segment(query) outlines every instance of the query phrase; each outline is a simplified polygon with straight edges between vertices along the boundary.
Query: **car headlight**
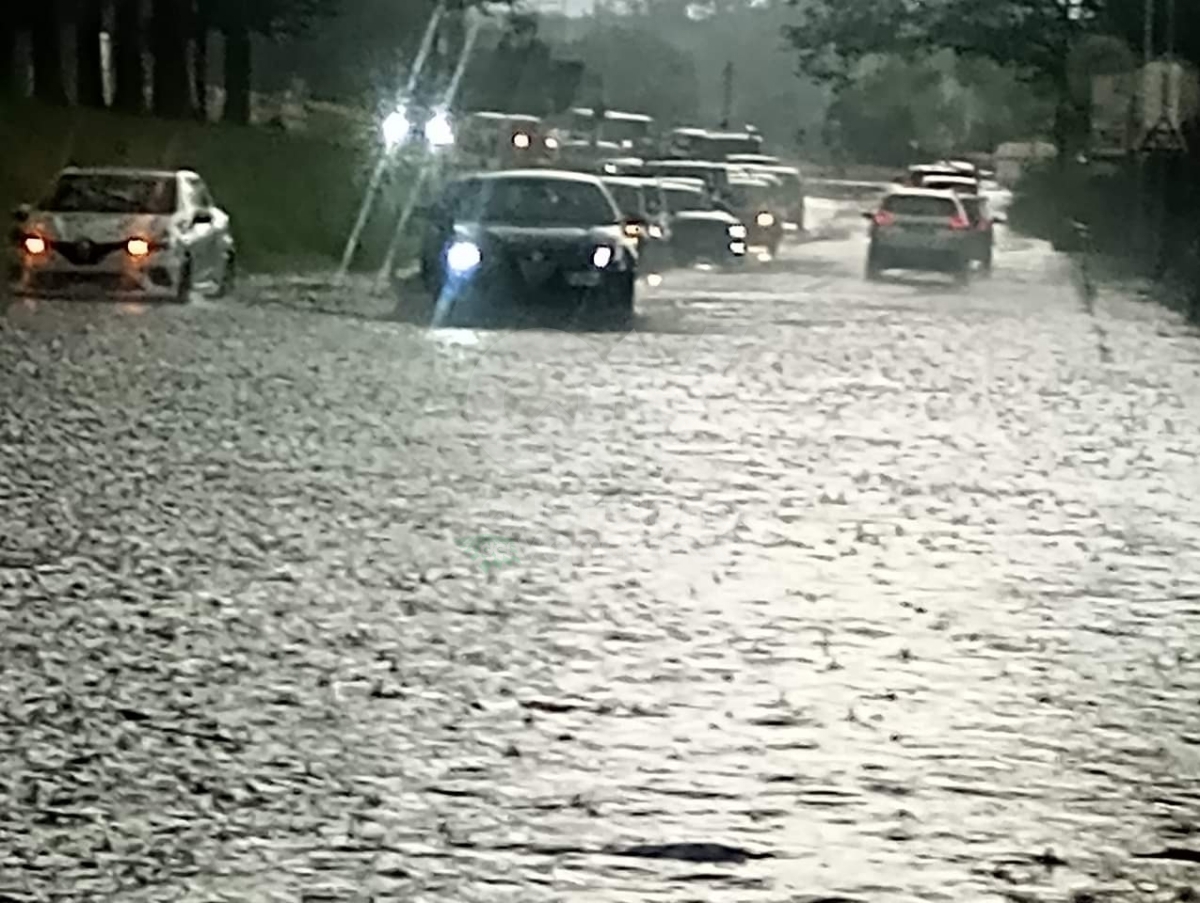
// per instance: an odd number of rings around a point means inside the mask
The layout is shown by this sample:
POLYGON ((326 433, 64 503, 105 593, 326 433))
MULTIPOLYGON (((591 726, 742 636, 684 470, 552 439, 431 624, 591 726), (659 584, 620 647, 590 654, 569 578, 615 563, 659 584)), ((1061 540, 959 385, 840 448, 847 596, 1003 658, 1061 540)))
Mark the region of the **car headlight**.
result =
POLYGON ((126 244, 126 251, 129 256, 136 259, 144 258, 150 255, 152 248, 151 242, 141 238, 130 238, 126 244))
POLYGON ((598 246, 594 251, 592 258, 593 266, 598 269, 605 269, 612 261, 614 256, 613 249, 607 246, 598 246))
POLYGON ((438 113, 429 120, 425 127, 425 134, 427 142, 434 147, 448 147, 455 143, 454 131, 447 115, 443 113, 438 113))
POLYGON ((545 140, 545 145, 547 149, 551 150, 555 150, 559 148, 559 142, 557 138, 553 137, 547 137, 545 140))
POLYGON ((664 233, 662 228, 657 224, 651 224, 648 231, 651 238, 658 239, 663 238, 664 233))
POLYGON ((446 252, 446 264, 450 271, 458 275, 463 275, 473 270, 481 263, 482 257, 480 248, 472 242, 466 241, 459 241, 451 245, 446 252))
POLYGON ((27 235, 22 238, 21 246, 28 255, 37 257, 46 254, 49 248, 48 242, 42 237, 38 235, 27 235))
POLYGON ((741 256, 745 255, 747 251, 746 242, 738 240, 730 243, 729 248, 732 254, 736 256, 741 256))
POLYGON ((745 225, 739 223, 733 224, 728 227, 728 234, 731 239, 745 239, 747 236, 747 229, 745 225))
POLYGON ((523 132, 517 132, 512 139, 513 146, 518 149, 528 149, 531 145, 531 139, 529 135, 523 132))
POLYGON ((764 211, 757 214, 756 218, 756 222, 759 227, 766 228, 775 224, 775 217, 769 212, 764 211))
POLYGON ((382 124, 382 133, 387 149, 393 149, 403 142, 410 130, 411 124, 405 111, 401 108, 394 111, 385 118, 382 124))

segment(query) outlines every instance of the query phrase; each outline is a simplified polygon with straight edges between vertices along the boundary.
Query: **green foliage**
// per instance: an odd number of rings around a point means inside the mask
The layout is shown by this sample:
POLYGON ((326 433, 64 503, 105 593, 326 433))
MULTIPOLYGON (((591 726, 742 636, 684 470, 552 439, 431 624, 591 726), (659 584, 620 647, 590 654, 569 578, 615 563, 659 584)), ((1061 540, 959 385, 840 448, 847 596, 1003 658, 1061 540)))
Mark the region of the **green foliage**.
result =
POLYGON ((859 162, 900 165, 920 159, 973 150, 989 151, 1002 141, 1020 138, 1042 131, 1051 118, 1052 104, 1029 89, 1011 70, 980 58, 959 58, 951 50, 910 59, 894 55, 864 57, 849 72, 851 78, 838 90, 828 112, 827 138, 836 154, 859 162))

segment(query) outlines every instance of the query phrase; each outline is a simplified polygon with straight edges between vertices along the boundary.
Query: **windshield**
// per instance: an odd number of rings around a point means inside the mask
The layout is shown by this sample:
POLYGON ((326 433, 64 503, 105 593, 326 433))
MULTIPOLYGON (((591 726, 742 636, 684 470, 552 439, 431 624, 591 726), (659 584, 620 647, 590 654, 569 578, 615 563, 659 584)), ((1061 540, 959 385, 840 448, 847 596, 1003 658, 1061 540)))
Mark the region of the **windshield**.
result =
POLYGON ((68 174, 59 178, 50 197, 41 207, 48 212, 73 212, 168 215, 176 210, 176 179, 170 176, 156 177, 115 174, 68 174))
POLYGON ((897 195, 886 198, 883 204, 883 210, 896 214, 921 217, 951 217, 959 213, 953 199, 930 196, 908 195, 897 195))
POLYGON ((609 190, 623 214, 628 215, 636 215, 643 212, 642 193, 638 187, 620 183, 616 184, 606 183, 609 190))
POLYGON ((478 181, 459 195, 455 208, 456 218, 498 224, 541 226, 569 226, 578 227, 616 224, 619 218, 608 198, 598 185, 590 182, 530 177, 478 181))

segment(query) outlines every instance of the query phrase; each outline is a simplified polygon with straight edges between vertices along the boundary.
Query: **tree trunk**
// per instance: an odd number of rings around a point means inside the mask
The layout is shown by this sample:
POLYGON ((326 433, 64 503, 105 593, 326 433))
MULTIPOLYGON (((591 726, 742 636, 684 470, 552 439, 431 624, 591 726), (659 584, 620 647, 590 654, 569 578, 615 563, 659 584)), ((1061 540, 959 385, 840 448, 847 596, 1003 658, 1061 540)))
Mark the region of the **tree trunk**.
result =
POLYGON ((63 71, 59 8, 59 0, 41 0, 32 6, 31 14, 32 22, 31 32, 34 73, 34 94, 38 99, 48 103, 66 105, 67 101, 63 71))
POLYGON ((236 23, 225 30, 224 77, 225 100, 224 117, 225 121, 240 124, 250 124, 251 114, 251 46, 249 29, 242 23, 236 23))
POLYGON ((205 6, 203 2, 198 5, 193 36, 194 45, 193 68, 194 93, 197 116, 202 121, 208 121, 208 107, 209 23, 205 6))
POLYGON ((166 118, 189 118, 193 113, 190 99, 191 91, 187 63, 187 30, 189 15, 185 4, 176 0, 154 0, 151 24, 151 40, 154 59, 153 72, 153 108, 156 115, 166 118))
POLYGON ((105 103, 101 66, 100 37, 103 26, 103 9, 101 0, 80 0, 76 25, 76 59, 77 103, 83 106, 103 107, 105 103))
POLYGON ((114 107, 123 111, 133 113, 142 112, 144 105, 144 77, 142 65, 143 31, 140 0, 115 0, 115 31, 113 52, 115 79, 114 107))
POLYGON ((9 16, 0 16, 0 96, 14 95, 17 93, 16 58, 17 25, 11 15, 9 16))

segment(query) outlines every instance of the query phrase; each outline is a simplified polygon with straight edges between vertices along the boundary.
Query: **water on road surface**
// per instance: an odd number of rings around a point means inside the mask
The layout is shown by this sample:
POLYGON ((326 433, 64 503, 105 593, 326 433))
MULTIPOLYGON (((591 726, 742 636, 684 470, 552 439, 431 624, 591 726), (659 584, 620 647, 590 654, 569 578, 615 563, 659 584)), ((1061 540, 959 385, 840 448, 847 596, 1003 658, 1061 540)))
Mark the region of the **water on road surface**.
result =
POLYGON ((14 302, 0 332, 0 900, 755 901, 1186 900, 1200 881, 1200 651, 1200 344, 1170 313, 1114 295, 1082 305, 1065 262, 1037 242, 1002 235, 996 274, 963 290, 934 275, 863 282, 861 228, 847 228, 740 275, 681 272, 641 295, 638 329, 629 335, 443 330, 224 302, 176 308, 14 302))

